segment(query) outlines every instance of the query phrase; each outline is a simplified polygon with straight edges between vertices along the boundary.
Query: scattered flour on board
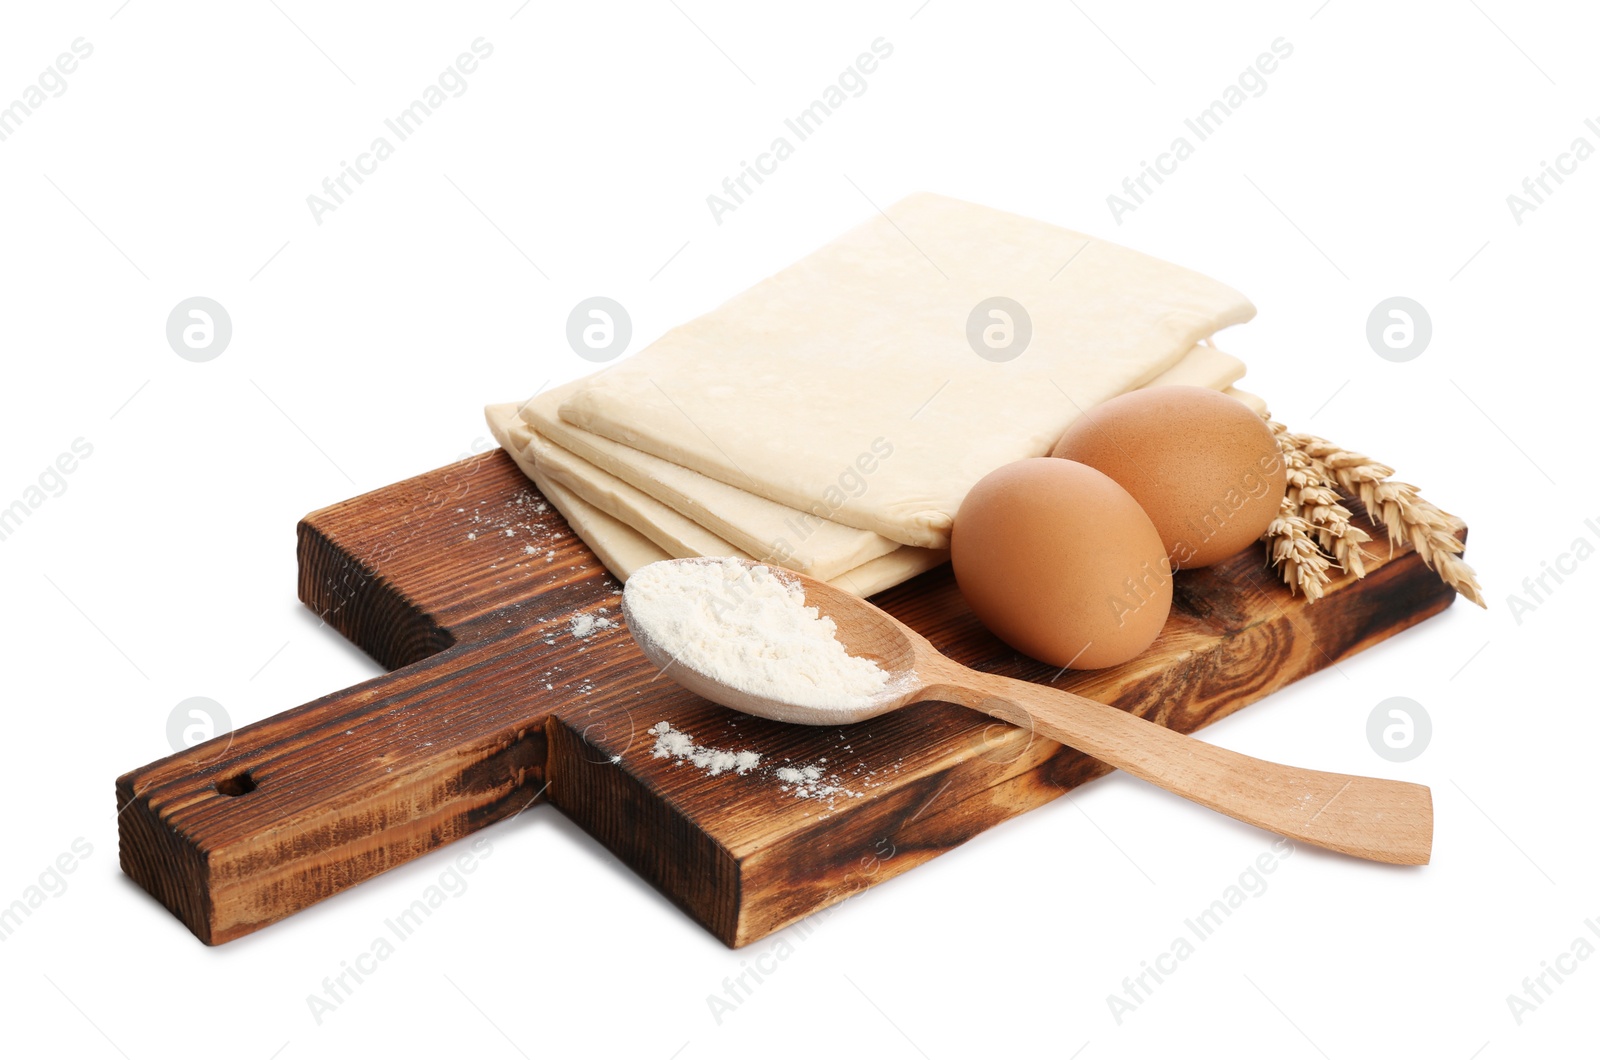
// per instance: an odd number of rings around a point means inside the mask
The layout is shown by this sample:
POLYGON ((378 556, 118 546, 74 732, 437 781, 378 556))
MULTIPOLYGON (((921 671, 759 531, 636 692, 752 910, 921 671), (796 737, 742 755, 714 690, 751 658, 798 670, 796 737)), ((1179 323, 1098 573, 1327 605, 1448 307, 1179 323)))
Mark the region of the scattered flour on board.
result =
MULTIPOLYGON (((713 776, 729 772, 744 775, 760 766, 762 754, 751 750, 729 750, 697 745, 690 734, 676 729, 667 721, 660 721, 647 731, 656 737, 652 754, 656 758, 671 758, 691 764, 713 776)), ((840 776, 826 772, 822 767, 829 761, 821 757, 816 764, 788 765, 759 769, 758 773, 774 777, 779 783, 781 793, 791 793, 797 798, 832 800, 835 796, 862 797, 865 792, 848 787, 840 776)))
POLYGON ((761 755, 753 751, 728 751, 696 745, 690 735, 675 729, 668 722, 660 721, 648 731, 656 737, 652 756, 658 758, 674 758, 686 761, 714 776, 729 771, 742 774, 759 765, 761 755))
POLYGON ((525 538, 537 543, 525 545, 522 551, 529 556, 547 550, 550 544, 566 536, 557 524, 544 518, 551 510, 548 502, 524 488, 497 505, 481 502, 471 508, 457 507, 456 513, 469 516, 467 521, 471 527, 466 534, 467 541, 477 541, 484 535, 516 539, 525 538))
POLYGON ((597 609, 596 613, 575 612, 571 617, 569 623, 569 631, 574 638, 581 639, 587 639, 595 633, 617 625, 614 620, 606 616, 606 608, 602 607, 597 609))
POLYGON ((777 779, 789 786, 781 790, 792 790, 797 798, 826 798, 839 794, 860 798, 862 792, 845 788, 836 776, 826 776, 820 766, 828 761, 824 758, 813 765, 779 767, 775 772, 777 779))

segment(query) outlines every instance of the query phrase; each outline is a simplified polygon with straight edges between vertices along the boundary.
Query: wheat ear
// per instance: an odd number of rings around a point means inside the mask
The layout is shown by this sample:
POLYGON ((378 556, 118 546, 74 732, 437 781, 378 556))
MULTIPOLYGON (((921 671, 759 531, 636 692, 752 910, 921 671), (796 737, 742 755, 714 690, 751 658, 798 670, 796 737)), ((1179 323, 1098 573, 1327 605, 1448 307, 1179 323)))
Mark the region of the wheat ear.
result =
MULTIPOLYGON (((1292 479, 1297 462, 1303 457, 1303 476, 1327 489, 1336 488, 1348 496, 1358 497, 1372 520, 1384 526, 1392 547, 1410 542, 1424 563, 1464 596, 1481 607, 1487 606, 1472 568, 1460 558, 1465 545, 1454 535, 1460 521, 1426 500, 1413 485, 1392 479, 1393 469, 1362 454, 1343 449, 1313 435, 1290 432, 1269 420, 1289 461, 1292 479), (1292 448, 1301 458, 1287 456, 1292 448)), ((1335 532, 1337 516, 1330 515, 1329 538, 1318 537, 1347 571, 1363 570, 1360 556, 1344 557, 1339 554, 1340 535, 1335 532)), ((1347 530, 1343 538, 1359 552, 1361 542, 1347 533, 1353 531, 1366 541, 1367 535, 1348 523, 1349 511, 1343 510, 1347 530)), ((1324 495, 1296 493, 1293 480, 1288 491, 1301 503, 1324 495)))
POLYGON ((1366 532, 1351 522, 1352 514, 1342 503, 1339 484, 1329 469, 1298 444, 1298 436, 1290 434, 1282 424, 1268 420, 1277 437, 1286 462, 1286 497, 1295 504, 1298 512, 1310 525, 1317 542, 1342 570, 1359 578, 1366 577, 1365 561, 1372 557, 1361 547, 1372 539, 1366 532))
POLYGON ((1298 504, 1286 496, 1280 502, 1279 512, 1268 527, 1262 538, 1267 542, 1270 560, 1292 593, 1298 589, 1312 603, 1321 598, 1330 579, 1328 571, 1330 561, 1318 545, 1311 524, 1300 515, 1298 504))

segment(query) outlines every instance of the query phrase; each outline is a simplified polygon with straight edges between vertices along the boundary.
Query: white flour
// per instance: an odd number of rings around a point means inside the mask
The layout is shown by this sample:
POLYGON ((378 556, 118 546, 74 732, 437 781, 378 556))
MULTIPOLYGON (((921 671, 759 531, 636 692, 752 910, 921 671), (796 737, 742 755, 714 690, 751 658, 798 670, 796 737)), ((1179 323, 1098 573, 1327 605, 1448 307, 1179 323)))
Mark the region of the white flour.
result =
POLYGON ((651 728, 648 733, 656 736, 652 757, 661 758, 671 757, 685 760, 714 776, 729 771, 742 774, 760 764, 761 755, 757 752, 720 750, 696 745, 690 735, 674 728, 663 720, 651 728))
MULTIPOLYGON (((689 733, 677 729, 665 721, 660 721, 647 731, 656 738, 651 755, 656 758, 671 758, 688 763, 713 776, 731 772, 742 775, 760 766, 763 755, 751 750, 726 750, 697 744, 689 733)), ((816 764, 786 765, 762 769, 758 772, 772 775, 779 783, 779 790, 796 798, 825 800, 830 808, 836 796, 861 797, 864 792, 847 786, 837 774, 826 774, 822 767, 828 760, 822 757, 816 764)))
POLYGON ((855 797, 861 795, 859 791, 850 790, 835 782, 835 778, 825 776, 820 764, 796 767, 788 766, 777 769, 775 775, 786 786, 781 790, 792 791, 797 798, 827 798, 842 793, 855 797))
POLYGON ((600 608, 597 614, 577 612, 572 615, 569 622, 569 632, 574 638, 585 639, 602 630, 609 628, 615 624, 611 618, 604 617, 606 608, 600 608))
POLYGON ((624 592, 635 632, 645 630, 657 646, 696 672, 751 695, 818 709, 852 710, 866 707, 887 689, 890 675, 872 660, 849 655, 837 639, 835 622, 805 603, 804 588, 767 566, 748 567, 732 558, 691 563, 659 562, 640 567, 627 581, 624 592))

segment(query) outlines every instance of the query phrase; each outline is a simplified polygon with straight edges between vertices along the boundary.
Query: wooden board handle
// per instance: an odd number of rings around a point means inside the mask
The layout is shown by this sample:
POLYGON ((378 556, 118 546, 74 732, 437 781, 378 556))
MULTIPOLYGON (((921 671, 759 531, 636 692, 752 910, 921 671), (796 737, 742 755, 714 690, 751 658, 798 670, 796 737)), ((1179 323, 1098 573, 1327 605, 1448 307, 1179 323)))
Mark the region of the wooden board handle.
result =
POLYGON ((485 652, 459 647, 403 670, 248 726, 123 775, 116 784, 122 868, 209 945, 229 941, 525 808, 545 791, 546 722, 554 697, 508 695, 499 689, 531 687, 543 654, 530 646, 486 663, 485 652))

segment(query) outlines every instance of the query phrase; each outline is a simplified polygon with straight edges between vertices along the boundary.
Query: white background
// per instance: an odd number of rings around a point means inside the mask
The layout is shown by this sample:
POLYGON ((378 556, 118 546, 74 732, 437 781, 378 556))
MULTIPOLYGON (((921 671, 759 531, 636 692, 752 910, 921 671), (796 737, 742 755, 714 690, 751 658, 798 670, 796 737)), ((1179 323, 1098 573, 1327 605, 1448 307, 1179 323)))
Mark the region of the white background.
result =
POLYGON ((1036 1048, 1051 1056, 1219 1055, 1500 1057, 1591 1054, 1600 959, 1589 959, 1518 1025, 1505 1000, 1600 918, 1594 826, 1595 702, 1588 678, 1600 561, 1588 561, 1519 622, 1506 598, 1593 528, 1594 255, 1600 160, 1587 161, 1518 225, 1505 199, 1600 117, 1593 11, 1577 5, 1452 2, 1166 5, 955 3, 748 5, 687 0, 611 5, 315 5, 296 0, 219 5, 106 0, 93 4, 8 6, 0 36, 0 103, 15 97, 80 36, 94 52, 0 147, 0 338, 5 354, 0 507, 18 498, 79 437, 94 452, 0 549, 6 619, 3 905, 81 837, 93 852, 0 948, 5 1036, 76 1056, 575 1055, 712 1057, 772 1053, 955 1057, 1036 1048), (449 904, 320 1025, 305 1001, 450 865, 447 849, 229 946, 207 950, 118 871, 112 779, 167 752, 167 714, 186 696, 211 696, 243 725, 378 672, 295 602, 294 521, 309 510, 444 464, 487 444, 479 408, 589 370, 564 344, 565 315, 580 298, 604 293, 629 307, 638 347, 919 188, 963 197, 1093 233, 1209 273, 1250 295, 1261 314, 1223 339, 1283 421, 1377 456, 1468 521, 1489 611, 1460 602, 1442 616, 1216 725, 1205 738, 1274 760, 1427 782, 1438 809, 1434 864, 1400 871, 1302 848, 1140 1008, 1116 1022, 1106 1003, 1270 845, 1272 838, 1116 775, 846 903, 719 1026, 705 999, 765 947, 729 952, 548 806, 491 830, 492 856, 449 904), (880 35, 894 54, 742 207, 714 222, 706 199, 880 35), (1280 36, 1294 54, 1147 202, 1115 224, 1105 200, 1280 36), (338 209, 315 222, 306 201, 479 36, 494 55, 338 209), (1363 335, 1371 307, 1397 293, 1419 300, 1433 317, 1432 344, 1409 364, 1380 360, 1363 335), (172 306, 195 294, 218 299, 233 319, 232 344, 210 364, 180 360, 163 333, 172 306), (1388 696, 1411 696, 1433 717, 1433 743, 1412 763, 1387 763, 1366 742, 1366 716, 1388 696))

